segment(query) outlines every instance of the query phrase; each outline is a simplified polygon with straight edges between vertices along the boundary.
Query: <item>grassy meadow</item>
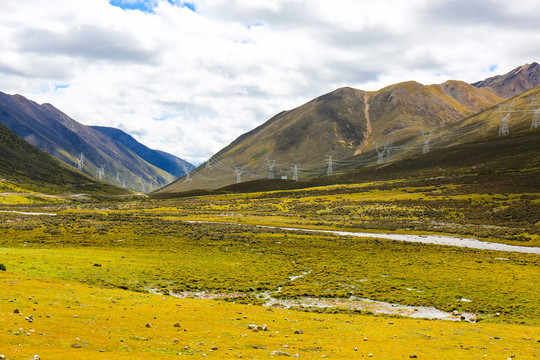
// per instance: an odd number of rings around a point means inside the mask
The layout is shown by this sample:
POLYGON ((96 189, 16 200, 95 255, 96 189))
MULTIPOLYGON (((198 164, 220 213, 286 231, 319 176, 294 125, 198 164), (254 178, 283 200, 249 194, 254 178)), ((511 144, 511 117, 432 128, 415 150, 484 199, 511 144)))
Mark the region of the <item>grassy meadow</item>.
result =
POLYGON ((377 239, 378 232, 451 234, 516 245, 538 246, 540 199, 536 192, 505 192, 496 194, 453 185, 415 185, 392 182, 328 186, 308 189, 242 194, 226 194, 170 200, 75 202, 0 206, 0 262, 8 271, 0 271, 0 353, 11 359, 28 359, 37 353, 43 358, 65 359, 169 358, 180 353, 217 358, 271 358, 279 355, 277 351, 304 358, 430 358, 434 359, 515 358, 529 359, 538 354, 540 307, 538 296, 540 255, 482 250, 377 239), (475 321, 442 321, 378 314, 348 306, 349 300, 363 298, 394 304, 431 307, 447 312, 474 314, 475 321), (321 233, 262 228, 255 225, 286 226, 310 229, 332 229, 373 232, 373 238, 357 238, 321 233), (319 299, 321 303, 335 301, 336 306, 268 306, 269 297, 278 301, 319 299), (249 324, 267 325, 270 331, 251 331, 249 324), (196 295, 210 299, 180 298, 169 294, 196 295), (57 215, 29 215, 7 212, 13 210, 57 215))

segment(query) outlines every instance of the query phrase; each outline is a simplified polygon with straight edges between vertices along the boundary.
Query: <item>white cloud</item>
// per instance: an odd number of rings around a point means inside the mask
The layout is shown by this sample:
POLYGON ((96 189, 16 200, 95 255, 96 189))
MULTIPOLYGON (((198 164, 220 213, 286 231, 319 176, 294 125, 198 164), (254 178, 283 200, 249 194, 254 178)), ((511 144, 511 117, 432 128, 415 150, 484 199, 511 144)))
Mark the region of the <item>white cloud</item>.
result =
POLYGON ((153 11, 126 10, 110 5, 107 0, 3 0, 0 16, 0 91, 22 94, 38 102, 49 102, 84 124, 118 127, 130 133, 148 146, 170 152, 194 162, 200 162, 281 110, 292 108, 341 86, 351 86, 367 90, 374 90, 398 81, 415 80, 424 83, 441 82, 451 78, 472 82, 492 75, 493 64, 502 73, 522 64, 540 60, 538 12, 540 5, 537 1, 517 1, 510 3, 500 0, 401 1, 397 0, 366 1, 358 0, 192 0, 196 13, 178 1, 156 0, 144 1, 144 6, 153 11))

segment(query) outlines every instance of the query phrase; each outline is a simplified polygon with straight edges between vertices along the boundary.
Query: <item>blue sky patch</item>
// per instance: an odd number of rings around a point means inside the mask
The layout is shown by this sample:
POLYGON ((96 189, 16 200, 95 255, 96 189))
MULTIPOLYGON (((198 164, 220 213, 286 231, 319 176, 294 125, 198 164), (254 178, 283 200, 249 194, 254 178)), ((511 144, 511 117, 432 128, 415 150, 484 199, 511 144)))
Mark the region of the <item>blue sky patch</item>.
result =
POLYGON ((493 64, 494 65, 490 65, 489 70, 491 72, 495 71, 498 67, 497 65, 493 64))
POLYGON ((55 84, 54 87, 54 91, 56 91, 60 89, 64 89, 70 87, 70 84, 55 84))
MULTIPOLYGON (((147 13, 154 13, 154 8, 157 6, 158 0, 109 0, 109 4, 116 7, 127 10, 138 10, 147 13)), ((176 0, 167 0, 171 5, 183 7, 187 8, 194 12, 196 12, 195 4, 187 2, 179 2, 176 0)))

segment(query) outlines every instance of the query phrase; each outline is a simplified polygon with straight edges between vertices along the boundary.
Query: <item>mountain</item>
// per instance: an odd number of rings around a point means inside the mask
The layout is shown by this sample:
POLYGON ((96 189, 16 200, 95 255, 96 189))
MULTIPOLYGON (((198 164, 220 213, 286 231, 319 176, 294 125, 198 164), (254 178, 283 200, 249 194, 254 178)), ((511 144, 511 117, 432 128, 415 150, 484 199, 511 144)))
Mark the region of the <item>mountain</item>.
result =
POLYGON ((482 81, 475 82, 472 85, 480 88, 484 88, 503 98, 508 99, 532 88, 540 84, 540 65, 535 62, 517 67, 505 75, 501 75, 488 78, 482 81))
POLYGON ((147 162, 159 168, 176 177, 181 177, 194 168, 194 166, 188 162, 173 155, 159 150, 153 150, 142 144, 133 138, 133 137, 119 129, 109 127, 91 126, 90 127, 117 141, 132 151, 147 162))
POLYGON ((147 191, 152 188, 161 186, 169 182, 172 175, 148 163, 127 147, 96 130, 79 123, 49 104, 40 105, 20 95, 8 95, 0 92, 0 123, 2 123, 30 143, 44 150, 55 157, 72 166, 77 166, 82 156, 81 171, 95 178, 100 178, 107 183, 138 191, 147 191))
POLYGON ((83 192, 88 193, 105 193, 114 194, 125 193, 125 191, 97 181, 65 164, 42 150, 30 144, 12 131, 6 126, 0 123, 0 184, 0 188, 10 184, 5 190, 15 186, 29 190, 50 193, 68 192, 75 193, 83 192))
POLYGON ((300 179, 307 179, 356 162, 352 157, 368 153, 371 158, 364 161, 370 161, 378 147, 381 153, 385 147, 394 154, 403 143, 421 138, 421 131, 434 130, 458 121, 499 103, 503 99, 488 91, 460 81, 448 81, 442 84, 426 86, 413 81, 388 86, 373 93, 347 87, 341 88, 313 100, 293 110, 281 112, 257 128, 241 136, 216 154, 206 163, 196 169, 187 177, 180 179, 160 190, 156 194, 184 191, 201 188, 214 188, 240 181, 266 178, 271 176, 295 178, 295 172, 300 179), (272 175, 269 168, 275 159, 272 175))

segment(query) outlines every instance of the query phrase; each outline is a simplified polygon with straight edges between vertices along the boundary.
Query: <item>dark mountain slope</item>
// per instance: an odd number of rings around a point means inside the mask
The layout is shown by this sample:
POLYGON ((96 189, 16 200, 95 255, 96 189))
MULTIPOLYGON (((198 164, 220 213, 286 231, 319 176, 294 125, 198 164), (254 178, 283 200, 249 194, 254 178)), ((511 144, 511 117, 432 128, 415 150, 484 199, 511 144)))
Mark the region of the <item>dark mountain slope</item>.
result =
POLYGON ((94 192, 114 194, 125 193, 125 191, 97 181, 63 163, 46 152, 30 144, 4 125, 0 123, 0 177, 5 181, 36 191, 47 193, 70 192, 74 193, 81 192, 94 192))
POLYGON ((80 154, 84 155, 84 164, 81 171, 95 178, 101 177, 106 182, 139 191, 167 183, 169 179, 168 173, 150 164, 120 143, 97 131, 79 123, 49 104, 39 105, 19 95, 8 95, 0 92, 0 122, 7 126, 24 139, 70 165, 77 166, 80 154), (104 174, 99 174, 102 167, 104 174))

